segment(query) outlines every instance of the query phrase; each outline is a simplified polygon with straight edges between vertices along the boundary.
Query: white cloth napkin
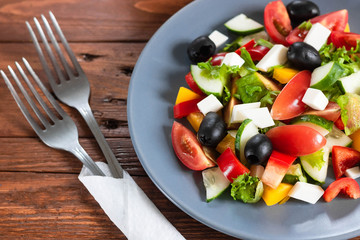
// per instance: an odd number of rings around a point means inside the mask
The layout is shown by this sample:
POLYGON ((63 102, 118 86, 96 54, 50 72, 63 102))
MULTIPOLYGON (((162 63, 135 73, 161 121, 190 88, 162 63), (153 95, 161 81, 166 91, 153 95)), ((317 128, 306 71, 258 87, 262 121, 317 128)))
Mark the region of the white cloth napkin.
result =
POLYGON ((98 166, 102 169, 106 176, 93 176, 87 168, 84 166, 78 178, 82 182, 114 224, 120 229, 129 240, 183 240, 185 239, 176 229, 161 213, 127 172, 124 170, 124 179, 119 179, 113 178, 106 163, 97 162, 98 166))

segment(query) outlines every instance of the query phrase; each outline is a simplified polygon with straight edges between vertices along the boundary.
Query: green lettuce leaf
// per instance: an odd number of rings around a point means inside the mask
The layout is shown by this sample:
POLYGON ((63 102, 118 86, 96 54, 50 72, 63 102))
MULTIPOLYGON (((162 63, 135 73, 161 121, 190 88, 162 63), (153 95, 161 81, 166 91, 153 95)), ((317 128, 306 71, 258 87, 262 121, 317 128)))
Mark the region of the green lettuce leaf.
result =
POLYGON ((349 135, 360 129, 360 96, 356 94, 348 93, 345 94, 338 97, 337 102, 341 109, 341 118, 345 128, 344 129, 346 135, 349 135))
POLYGON ((252 177, 247 173, 242 175, 241 175, 236 178, 231 185, 231 196, 232 196, 234 200, 240 200, 244 202, 245 203, 253 203, 257 202, 261 199, 263 192, 263 185, 261 181, 260 181, 258 177, 252 177))

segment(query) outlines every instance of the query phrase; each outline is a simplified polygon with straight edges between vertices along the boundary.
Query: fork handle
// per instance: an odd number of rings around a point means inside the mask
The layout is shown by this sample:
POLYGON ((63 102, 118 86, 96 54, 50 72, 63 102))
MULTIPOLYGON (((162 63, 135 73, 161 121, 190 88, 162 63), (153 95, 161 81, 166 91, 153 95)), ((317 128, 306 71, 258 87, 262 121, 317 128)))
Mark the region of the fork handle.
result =
POLYGON ((108 163, 109 167, 111 173, 114 178, 123 178, 123 170, 107 142, 100 129, 92 112, 89 104, 85 104, 80 107, 77 108, 80 113, 86 122, 98 143, 108 163))
POLYGON ((78 144, 69 151, 74 154, 94 175, 102 176, 106 176, 105 175, 101 169, 95 163, 87 153, 82 147, 80 144, 78 144))

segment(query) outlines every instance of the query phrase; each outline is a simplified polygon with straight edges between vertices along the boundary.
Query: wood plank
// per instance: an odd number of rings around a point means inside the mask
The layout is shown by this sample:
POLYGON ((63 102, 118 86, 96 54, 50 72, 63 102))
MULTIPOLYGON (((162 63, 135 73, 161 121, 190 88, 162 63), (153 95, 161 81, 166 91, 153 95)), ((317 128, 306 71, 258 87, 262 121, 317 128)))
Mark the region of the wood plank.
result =
MULTIPOLYGON (((86 74, 91 84, 91 93, 90 104, 103 133, 107 137, 129 137, 128 127, 127 129, 126 101, 131 74, 137 59, 145 44, 141 43, 73 43, 71 46, 86 74)), ((7 136, 17 137, 34 136, 36 135, 22 116, 15 103, 3 80, 0 80, 0 96, 2 96, 0 104, 0 109, 4 109, 0 117, 0 125, 8 127, 0 129, 0 137, 7 136), (13 111, 5 110, 6 109, 13 109, 13 111)), ((14 61, 20 61, 23 56, 30 62, 35 71, 45 83, 49 87, 46 76, 41 66, 34 48, 32 44, 5 43, 0 45, 0 68, 6 70, 8 65, 14 66, 14 61)), ((83 120, 77 121, 79 133, 80 137, 91 137, 92 135, 83 120)), ((66 111, 75 119, 81 119, 80 115, 74 110, 68 107, 64 107, 66 111)))
MULTIPOLYGON (((26 172, 49 173, 71 173, 78 174, 82 167, 81 162, 71 154, 67 152, 50 148, 44 144, 37 138, 0 138, 0 172, 26 172)), ((107 140, 116 157, 124 169, 129 172, 132 176, 147 176, 139 161, 132 146, 131 140, 128 138, 112 138, 107 140)), ((93 159, 95 161, 105 161, 101 151, 94 139, 81 138, 80 143, 93 159)))
POLYGON ((48 11, 53 11, 69 41, 141 41, 147 41, 162 24, 172 15, 192 0, 179 0, 175 1, 159 0, 141 0, 129 1, 109 0, 103 1, 91 0, 20 0, 8 1, 2 0, 0 3, 0 32, 0 42, 18 42, 31 41, 25 25, 25 21, 32 21, 32 17, 40 17, 41 13, 47 15, 48 11))
MULTIPOLYGON (((24 173, 2 173, 0 176, 0 220, 0 232, 3 237, 14 239, 35 239, 39 238, 54 239, 126 239, 107 217, 97 203, 78 180, 76 174, 24 173)), ((212 240, 219 239, 234 239, 207 227, 196 221, 181 211, 167 199, 164 196, 154 185, 148 177, 135 177, 134 179, 169 221, 183 234, 186 239, 191 239, 195 240, 206 239, 212 240)))

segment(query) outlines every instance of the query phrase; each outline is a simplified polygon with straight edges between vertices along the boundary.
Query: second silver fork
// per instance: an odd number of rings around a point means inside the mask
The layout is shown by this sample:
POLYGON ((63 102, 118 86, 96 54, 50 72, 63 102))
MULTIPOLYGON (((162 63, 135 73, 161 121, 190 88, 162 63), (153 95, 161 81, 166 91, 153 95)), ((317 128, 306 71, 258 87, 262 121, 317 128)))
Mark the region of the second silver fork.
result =
POLYGON ((58 80, 54 77, 46 60, 36 36, 28 21, 26 24, 31 36, 43 67, 52 88, 56 96, 64 103, 78 110, 86 122, 98 143, 108 163, 110 171, 115 178, 123 178, 123 170, 104 137, 98 125, 89 105, 90 89, 90 84, 85 74, 77 60, 59 26, 54 15, 50 12, 50 17, 56 32, 60 38, 61 42, 69 57, 76 72, 74 73, 61 50, 58 43, 46 18, 42 14, 41 16, 44 26, 59 59, 66 73, 66 75, 62 72, 61 67, 54 54, 51 48, 39 22, 35 17, 34 21, 37 29, 53 67, 55 70, 58 80))

